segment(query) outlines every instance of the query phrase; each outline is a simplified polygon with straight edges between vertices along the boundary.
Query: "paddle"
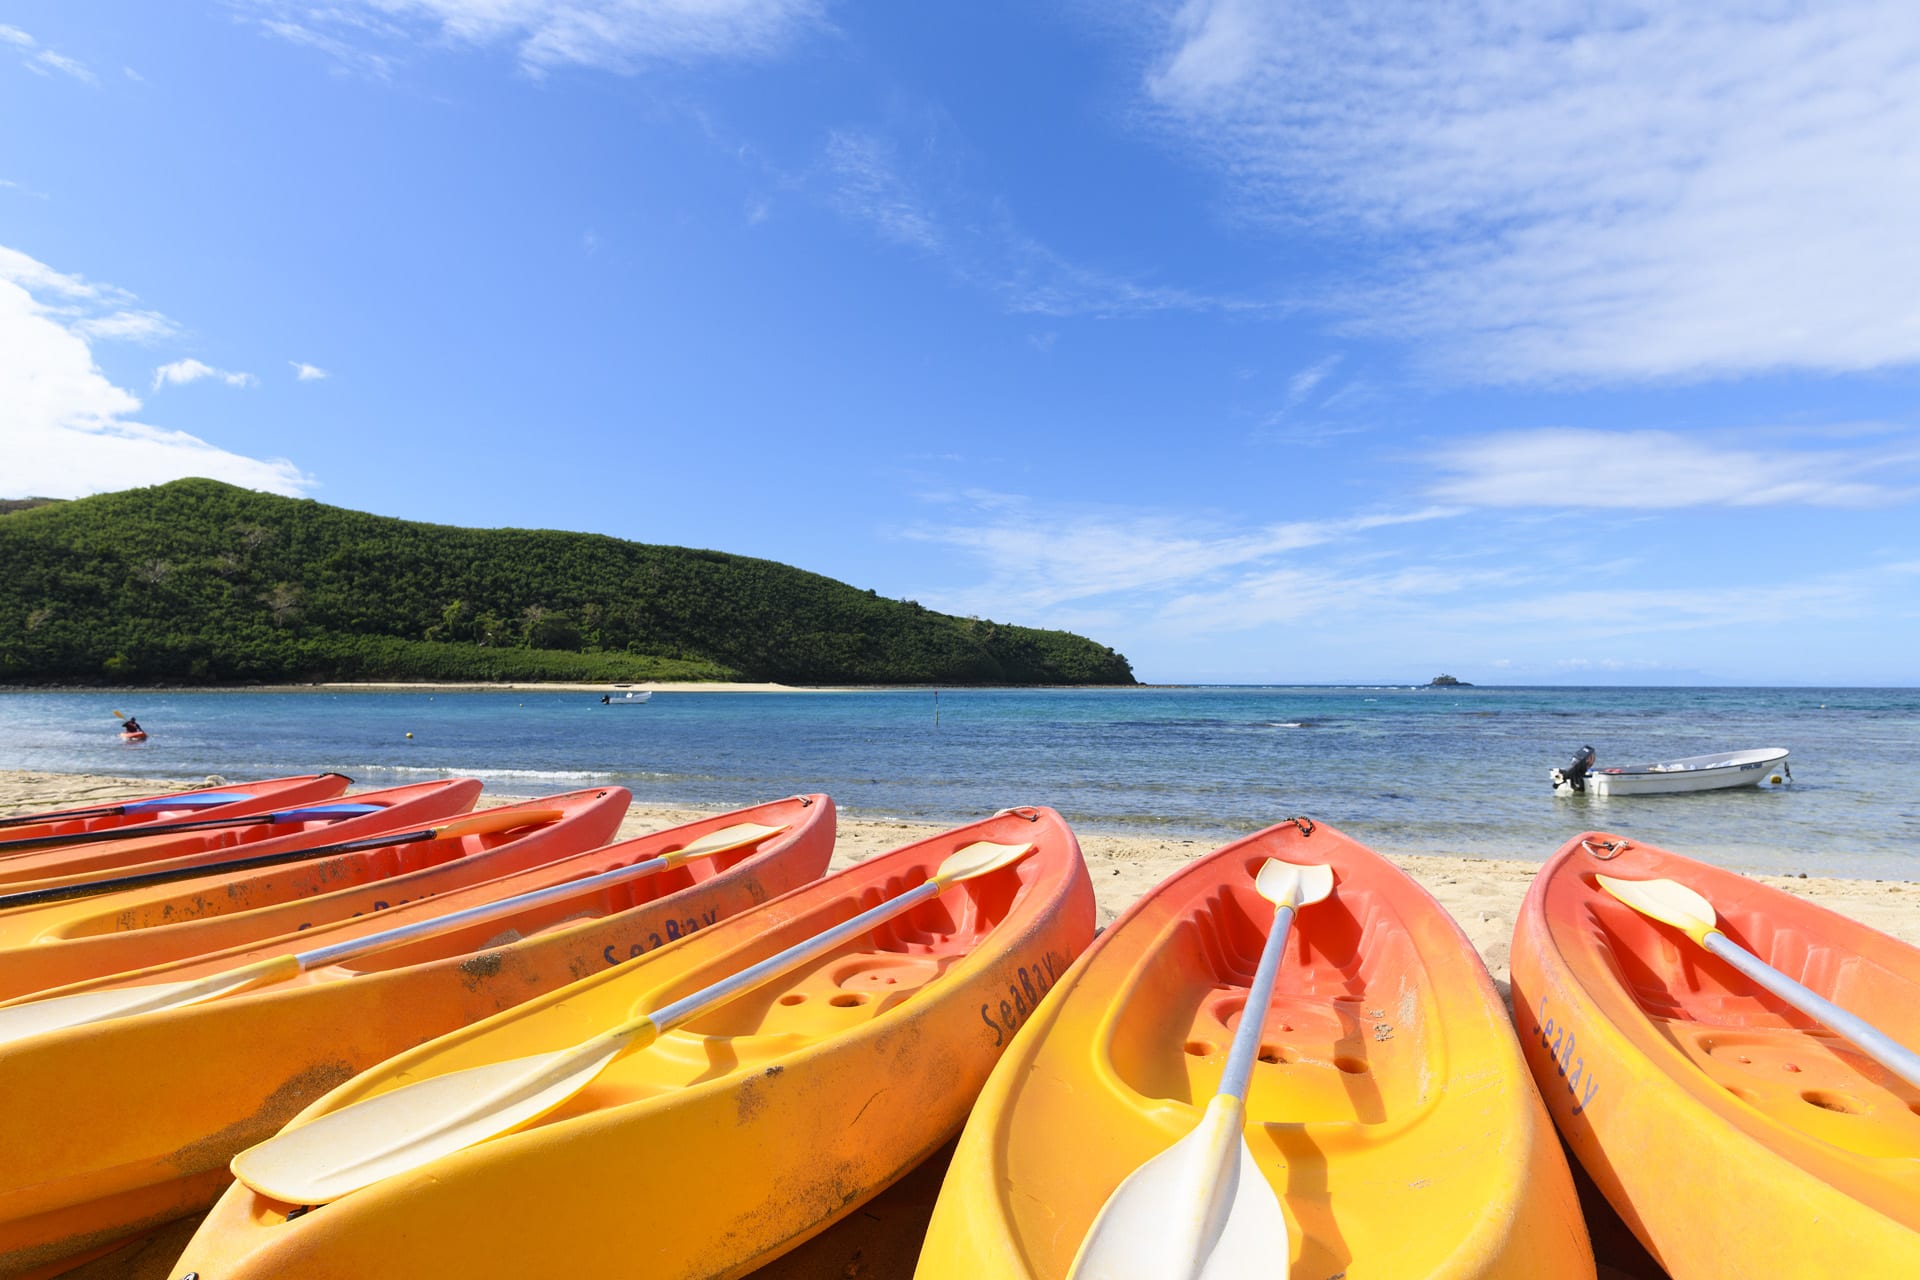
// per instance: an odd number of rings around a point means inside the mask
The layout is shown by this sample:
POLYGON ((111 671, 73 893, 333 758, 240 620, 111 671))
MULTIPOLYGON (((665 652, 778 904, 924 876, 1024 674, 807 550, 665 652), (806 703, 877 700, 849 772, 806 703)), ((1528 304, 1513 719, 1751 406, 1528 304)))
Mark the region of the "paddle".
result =
POLYGON ((0 818, 0 827, 53 823, 102 817, 128 815, 157 810, 213 807, 255 798, 249 793, 206 791, 189 794, 130 801, 123 804, 25 814, 0 818))
POLYGON ((1081 1245, 1069 1273, 1069 1280, 1234 1280, 1257 1275, 1285 1274, 1290 1247, 1284 1210, 1245 1141, 1245 1097, 1285 943, 1296 908, 1324 900, 1333 889, 1332 869, 1325 865, 1302 866, 1270 858, 1256 875, 1256 889, 1277 908, 1222 1074, 1220 1086, 1192 1132, 1130 1173, 1106 1201, 1081 1245))
POLYGON ((1718 930, 1715 910, 1703 895, 1670 879, 1626 880, 1600 874, 1596 878, 1607 892, 1636 911, 1682 930, 1693 940, 1796 1009, 1832 1029, 1905 1082, 1920 1088, 1920 1056, 1857 1016, 1837 1006, 1753 955, 1718 930))
POLYGON ((1010 866, 1034 846, 975 842, 950 855, 926 882, 690 995, 632 1019, 567 1049, 468 1068, 416 1082, 318 1117, 238 1154, 231 1163, 236 1178, 258 1193, 289 1204, 318 1205, 534 1121, 591 1083, 608 1065, 712 1007, 783 974, 942 892, 948 885, 1010 866))
POLYGON ((198 979, 59 995, 0 1008, 0 1046, 34 1034, 200 1003, 222 996, 276 983, 317 968, 472 924, 588 893, 613 884, 654 874, 697 858, 711 857, 762 841, 788 828, 745 823, 712 831, 682 848, 627 866, 298 953, 269 958, 198 979))
POLYGON ((565 815, 560 809, 495 808, 451 822, 409 832, 387 833, 339 843, 181 867, 0 895, 0 910, 35 905, 246 870, 333 855, 442 838, 503 831, 521 826, 556 821, 565 815))
POLYGON ((279 824, 314 821, 333 821, 380 811, 382 805, 342 802, 283 811, 183 821, 0 841, 0 856, 17 851, 58 847, 175 834, 233 826, 256 824, 279 824))

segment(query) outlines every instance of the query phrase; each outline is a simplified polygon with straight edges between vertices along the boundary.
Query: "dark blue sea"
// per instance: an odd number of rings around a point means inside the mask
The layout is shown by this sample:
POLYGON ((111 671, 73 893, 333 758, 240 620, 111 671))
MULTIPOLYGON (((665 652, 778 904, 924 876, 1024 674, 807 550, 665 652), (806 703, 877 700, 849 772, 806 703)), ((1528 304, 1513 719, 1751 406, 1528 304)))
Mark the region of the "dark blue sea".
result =
POLYGON ((1610 829, 1743 870, 1920 880, 1920 689, 1207 687, 1118 690, 929 690, 765 693, 660 691, 643 707, 607 707, 592 693, 363 691, 0 693, 0 768, 229 780, 335 769, 371 786, 458 775, 480 776, 492 792, 523 796, 608 782, 629 787, 641 802, 734 806, 802 790, 826 790, 850 814, 957 822, 1022 802, 1054 806, 1084 831, 1183 834, 1219 840, 1301 812, 1334 824, 1385 852, 1443 852, 1538 861, 1580 829, 1610 829), (1554 797, 1546 774, 1591 743, 1603 766, 1770 745, 1791 748, 1789 786, 1664 797, 1554 797), (135 714, 152 735, 144 745, 120 742, 113 710, 135 714))

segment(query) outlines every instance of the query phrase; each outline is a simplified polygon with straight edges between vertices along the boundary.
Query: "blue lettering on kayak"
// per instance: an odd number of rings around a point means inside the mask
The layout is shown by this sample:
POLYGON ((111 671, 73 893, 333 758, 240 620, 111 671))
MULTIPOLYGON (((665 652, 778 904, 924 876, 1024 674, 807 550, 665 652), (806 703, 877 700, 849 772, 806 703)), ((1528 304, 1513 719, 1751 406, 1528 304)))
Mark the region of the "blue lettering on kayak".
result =
POLYGON ((614 966, 716 923, 719 918, 719 909, 707 909, 697 917, 691 916, 681 920, 668 920, 665 924, 665 938, 658 932, 649 932, 646 942, 635 941, 627 946, 623 956, 619 944, 609 944, 603 950, 602 957, 607 966, 614 966))
POLYGON ((1582 1114, 1597 1094, 1600 1082, 1588 1068, 1583 1056, 1576 1053, 1577 1036, 1570 1027, 1547 1015, 1547 1001, 1542 998, 1531 1037, 1547 1052, 1554 1065, 1556 1074, 1564 1081, 1568 1097, 1574 1102, 1570 1113, 1576 1117, 1582 1114))
POLYGON ((1018 966, 1006 986, 1007 996, 998 1001, 997 1017, 992 1001, 980 1005, 979 1016, 994 1034, 993 1046, 999 1048, 1032 1014, 1067 966, 1067 958, 1049 951, 1032 964, 1018 966))

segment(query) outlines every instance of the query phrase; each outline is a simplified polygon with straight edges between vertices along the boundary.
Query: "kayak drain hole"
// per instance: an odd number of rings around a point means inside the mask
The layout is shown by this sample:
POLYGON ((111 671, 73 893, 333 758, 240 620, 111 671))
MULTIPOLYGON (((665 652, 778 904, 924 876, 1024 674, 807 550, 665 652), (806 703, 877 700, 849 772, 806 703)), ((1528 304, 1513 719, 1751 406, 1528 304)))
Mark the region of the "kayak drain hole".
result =
POLYGON ((1365 1074, 1368 1070, 1368 1065, 1365 1060, 1350 1056, 1341 1056, 1334 1059, 1334 1064, 1341 1072, 1349 1074, 1365 1074))
POLYGON ((1216 1050, 1216 1046, 1211 1042, 1204 1040, 1189 1040, 1184 1047, 1185 1052, 1191 1056, 1204 1057, 1212 1055, 1216 1050))
POLYGON ((1860 1114, 1863 1109, 1857 1100, 1842 1094, 1826 1091, 1808 1091, 1801 1095, 1803 1100, 1817 1107, 1842 1114, 1860 1114))
POLYGON ((1258 1056, 1260 1062, 1271 1064, 1283 1064, 1289 1061, 1282 1049, 1278 1046, 1262 1044, 1258 1056))
POLYGON ((780 996, 778 1003, 783 1006, 792 1006, 800 1004, 804 1002, 806 998, 804 994, 798 993, 791 993, 780 996))
POLYGON ((842 992, 831 997, 829 1001, 830 1006, 843 1008, 859 1006, 867 1002, 869 998, 868 994, 856 992, 842 992))

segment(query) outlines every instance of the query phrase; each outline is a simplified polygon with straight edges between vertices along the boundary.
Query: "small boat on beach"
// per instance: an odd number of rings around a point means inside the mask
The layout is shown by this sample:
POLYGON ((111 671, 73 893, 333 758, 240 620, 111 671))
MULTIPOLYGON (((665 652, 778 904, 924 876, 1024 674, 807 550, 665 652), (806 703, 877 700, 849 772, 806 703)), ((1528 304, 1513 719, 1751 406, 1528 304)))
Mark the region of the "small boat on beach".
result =
POLYGON ((1094 935, 1093 891, 1073 833, 1053 810, 1020 808, 879 855, 647 954, 387 1061, 314 1102, 278 1136, 234 1159, 236 1182, 209 1215, 170 1274, 222 1280, 302 1276, 520 1278, 534 1276, 739 1277, 853 1212, 928 1156, 958 1129, 1004 1045, 1094 935))
POLYGON ((1774 1277, 1920 1276, 1920 1053, 1920 950, 1776 888, 1636 840, 1591 830, 1569 840, 1541 867, 1519 911, 1511 952, 1514 1019, 1530 1066, 1563 1138, 1609 1203, 1673 1280, 1774 1277))
POLYGON ((1020 1029, 975 1106, 945 1179, 916 1271, 917 1280, 1097 1280, 1108 1276, 1218 1276, 1566 1280, 1595 1275, 1572 1179, 1487 970, 1457 924, 1413 880, 1361 844, 1327 826, 1298 818, 1235 842, 1165 879, 1110 926, 1020 1029), (1274 869, 1321 880, 1296 909, 1268 893, 1274 869), (1243 1153, 1236 1169, 1201 1157, 1236 1147, 1243 1153), (1234 1080, 1241 1105, 1215 1121, 1234 1080))
POLYGON ((1569 765, 1549 772, 1556 795, 1567 795, 1588 792, 1601 796, 1629 796, 1682 793, 1752 786, 1792 780, 1786 762, 1790 752, 1785 748, 1767 748, 1693 756, 1644 764, 1596 768, 1593 748, 1584 746, 1569 765))
POLYGON ((73 1259, 159 1223, 206 1209, 231 1180, 226 1164, 239 1149, 270 1137, 290 1116, 348 1077, 421 1043, 698 931, 819 877, 831 856, 836 825, 831 801, 818 793, 780 800, 658 831, 477 886, 220 953, 75 985, 0 1006, 0 1078, 7 1081, 9 1105, 0 1108, 0 1275, 73 1259))
POLYGON ((624 706, 635 706, 647 703, 653 692, 646 690, 611 694, 602 694, 601 705, 624 706))

